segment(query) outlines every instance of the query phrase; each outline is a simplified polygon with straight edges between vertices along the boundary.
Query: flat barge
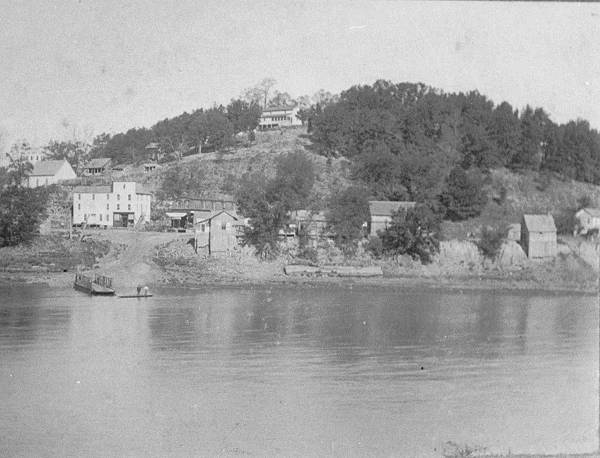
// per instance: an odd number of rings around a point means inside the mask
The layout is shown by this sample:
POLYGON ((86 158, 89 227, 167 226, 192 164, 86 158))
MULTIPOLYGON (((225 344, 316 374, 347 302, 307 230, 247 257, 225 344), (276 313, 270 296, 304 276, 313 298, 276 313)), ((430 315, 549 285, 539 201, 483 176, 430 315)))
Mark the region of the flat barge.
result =
POLYGON ((115 291, 112 287, 112 278, 102 275, 94 275, 92 278, 81 273, 76 273, 75 277, 74 288, 92 295, 114 295, 115 291))

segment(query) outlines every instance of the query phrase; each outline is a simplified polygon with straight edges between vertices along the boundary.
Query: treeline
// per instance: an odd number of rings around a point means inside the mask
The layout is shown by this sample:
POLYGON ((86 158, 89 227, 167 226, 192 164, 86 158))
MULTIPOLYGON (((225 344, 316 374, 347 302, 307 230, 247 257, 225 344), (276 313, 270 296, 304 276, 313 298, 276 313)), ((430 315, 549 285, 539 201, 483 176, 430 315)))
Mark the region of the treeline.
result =
POLYGON ((255 103, 238 99, 231 101, 230 105, 195 110, 191 113, 184 113, 173 118, 163 120, 148 128, 136 128, 112 136, 108 134, 101 134, 95 138, 90 151, 90 157, 108 157, 119 163, 135 163, 149 159, 154 151, 145 149, 149 143, 156 143, 159 151, 169 157, 174 158, 201 151, 210 151, 222 148, 231 144, 235 134, 246 131, 250 132, 256 128, 261 114, 261 107, 255 103))
POLYGON ((560 125, 553 122, 542 108, 527 107, 520 112, 506 102, 496 105, 485 96, 475 91, 464 93, 447 93, 422 84, 403 83, 397 84, 386 81, 377 81, 372 85, 354 86, 341 93, 338 99, 328 104, 312 106, 307 114, 311 136, 324 152, 338 154, 352 159, 354 166, 354 177, 367 186, 374 197, 393 200, 410 199, 420 201, 436 199, 444 192, 451 171, 459 168, 472 175, 498 167, 507 167, 513 170, 544 170, 556 172, 565 177, 600 185, 600 135, 583 120, 572 121, 560 125))

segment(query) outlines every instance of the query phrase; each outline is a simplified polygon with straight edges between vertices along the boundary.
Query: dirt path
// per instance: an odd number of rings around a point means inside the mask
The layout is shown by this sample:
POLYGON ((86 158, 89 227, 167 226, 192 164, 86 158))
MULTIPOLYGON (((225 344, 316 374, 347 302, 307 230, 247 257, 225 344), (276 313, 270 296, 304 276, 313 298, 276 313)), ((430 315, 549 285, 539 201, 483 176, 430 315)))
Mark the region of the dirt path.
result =
POLYGON ((116 244, 125 245, 124 250, 118 250, 118 253, 112 252, 104 258, 100 260, 99 269, 113 278, 113 287, 120 293, 132 293, 137 285, 147 285, 150 289, 159 282, 163 274, 159 267, 154 264, 152 260, 157 246, 182 237, 183 234, 122 231, 111 231, 109 232, 99 232, 93 236, 107 239, 116 244))

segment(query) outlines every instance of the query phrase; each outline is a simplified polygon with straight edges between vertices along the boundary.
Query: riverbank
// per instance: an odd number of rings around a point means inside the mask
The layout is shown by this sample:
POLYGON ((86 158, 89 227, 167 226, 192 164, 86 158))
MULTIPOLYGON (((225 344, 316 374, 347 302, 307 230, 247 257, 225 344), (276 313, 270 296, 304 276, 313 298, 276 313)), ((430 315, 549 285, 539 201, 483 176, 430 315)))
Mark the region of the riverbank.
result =
POLYGON ((287 276, 283 268, 292 260, 284 258, 273 261, 260 261, 246 249, 239 250, 231 256, 212 258, 197 255, 188 243, 189 235, 173 233, 146 233, 123 231, 91 231, 70 241, 58 238, 40 240, 30 247, 3 248, 0 253, 4 263, 0 272, 0 284, 5 286, 26 283, 43 284, 53 288, 72 287, 75 271, 79 268, 112 276, 116 290, 124 293, 134 290, 139 283, 152 287, 202 288, 213 287, 249 288, 270 287, 350 287, 357 286, 369 288, 421 288, 451 290, 505 290, 592 293, 597 293, 597 274, 591 267, 572 255, 560 255, 552 261, 544 263, 523 263, 516 268, 509 269, 490 262, 457 262, 449 257, 441 258, 428 266, 405 259, 393 261, 371 261, 371 265, 381 268, 382 276, 368 278, 327 276, 287 276), (61 259, 62 264, 53 261, 61 259))

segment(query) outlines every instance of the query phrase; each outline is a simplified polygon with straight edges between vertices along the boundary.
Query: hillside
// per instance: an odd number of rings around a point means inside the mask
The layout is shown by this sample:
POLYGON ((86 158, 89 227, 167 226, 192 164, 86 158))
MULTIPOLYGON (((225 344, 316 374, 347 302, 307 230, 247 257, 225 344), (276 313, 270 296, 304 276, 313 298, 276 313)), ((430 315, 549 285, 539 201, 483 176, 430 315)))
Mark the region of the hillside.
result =
MULTIPOLYGON (((257 132, 256 141, 246 146, 242 145, 222 151, 184 157, 180 162, 164 164, 162 168, 147 174, 140 169, 133 169, 124 178, 141 182, 156 194, 159 190, 163 179, 172 168, 180 166, 203 172, 203 178, 198 189, 190 190, 190 194, 207 195, 233 192, 237 181, 245 172, 262 170, 269 174, 274 173, 276 156, 290 152, 303 150, 314 162, 317 175, 313 192, 323 204, 333 190, 348 186, 351 182, 349 175, 349 161, 343 158, 327 158, 314 152, 313 145, 303 129, 289 129, 282 131, 257 132)), ((491 198, 480 216, 463 222, 456 223, 448 222, 444 223, 444 239, 465 239, 470 234, 477 234, 482 226, 503 227, 511 223, 519 223, 522 213, 557 213, 575 207, 582 196, 589 196, 595 204, 600 205, 600 186, 560 178, 557 174, 528 171, 514 173, 504 168, 492 170, 487 178, 486 190, 491 198)))
POLYGON ((178 162, 167 163, 153 172, 146 174, 139 168, 130 170, 122 179, 134 180, 142 183, 151 191, 158 195, 163 181, 175 167, 184 167, 192 173, 202 174, 197 187, 186 192, 191 196, 222 194, 232 194, 240 178, 247 172, 263 171, 268 175, 273 175, 275 171, 275 159, 282 154, 298 151, 304 151, 315 165, 316 178, 313 191, 318 200, 323 201, 329 196, 331 190, 349 186, 349 162, 342 158, 327 158, 313 152, 311 142, 306 135, 305 129, 298 128, 278 131, 257 132, 255 141, 250 144, 242 144, 213 153, 200 153, 184 157, 178 162))

